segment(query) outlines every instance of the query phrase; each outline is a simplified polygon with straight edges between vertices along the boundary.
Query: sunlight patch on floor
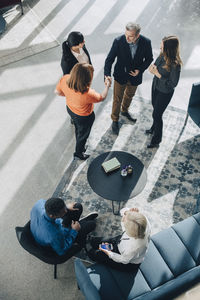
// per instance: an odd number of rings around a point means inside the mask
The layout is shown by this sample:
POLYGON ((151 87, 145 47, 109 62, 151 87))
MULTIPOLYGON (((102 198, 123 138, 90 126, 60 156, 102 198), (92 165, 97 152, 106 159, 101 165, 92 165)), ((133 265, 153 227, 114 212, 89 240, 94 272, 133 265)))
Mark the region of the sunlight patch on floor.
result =
POLYGON ((119 32, 123 33, 124 31, 125 24, 131 21, 133 22, 137 20, 147 5, 149 1, 150 0, 139 0, 141 1, 134 0, 130 0, 128 1, 127 1, 120 13, 120 14, 116 16, 114 20, 109 26, 105 32, 105 34, 121 33, 119 32), (130 17, 130 11, 131 13, 131 20, 130 17), (128 16, 128 20, 127 18, 128 16))

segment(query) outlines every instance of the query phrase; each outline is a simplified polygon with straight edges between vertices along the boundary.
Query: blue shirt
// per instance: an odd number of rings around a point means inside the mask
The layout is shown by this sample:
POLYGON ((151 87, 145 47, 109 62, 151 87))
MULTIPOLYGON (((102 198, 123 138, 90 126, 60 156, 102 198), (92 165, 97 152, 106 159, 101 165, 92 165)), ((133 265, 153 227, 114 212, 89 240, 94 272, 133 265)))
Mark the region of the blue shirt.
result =
POLYGON ((136 42, 137 43, 129 43, 130 50, 132 58, 133 60, 136 53, 138 46, 138 42, 139 38, 136 42))
POLYGON ((31 231, 37 243, 43 246, 51 246, 55 252, 59 255, 65 254, 67 250, 71 247, 78 233, 76 230, 69 228, 64 228, 62 225, 62 218, 54 219, 50 218, 46 213, 45 208, 45 199, 39 199, 31 210, 31 223, 30 225, 31 231))

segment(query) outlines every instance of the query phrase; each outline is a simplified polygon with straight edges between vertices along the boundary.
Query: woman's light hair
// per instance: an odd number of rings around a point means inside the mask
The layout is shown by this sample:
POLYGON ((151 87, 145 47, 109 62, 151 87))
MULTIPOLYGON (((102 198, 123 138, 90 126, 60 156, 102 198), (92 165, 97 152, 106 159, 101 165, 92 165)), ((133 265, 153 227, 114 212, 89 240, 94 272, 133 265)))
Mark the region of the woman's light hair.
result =
POLYGON ((143 239, 145 236, 145 232, 147 225, 147 221, 145 217, 145 216, 138 212, 131 211, 127 211, 124 220, 124 225, 126 232, 130 237, 139 238, 143 239))
POLYGON ((138 35, 140 33, 141 29, 140 25, 136 23, 130 22, 128 24, 127 22, 126 29, 128 31, 135 31, 135 34, 138 35))

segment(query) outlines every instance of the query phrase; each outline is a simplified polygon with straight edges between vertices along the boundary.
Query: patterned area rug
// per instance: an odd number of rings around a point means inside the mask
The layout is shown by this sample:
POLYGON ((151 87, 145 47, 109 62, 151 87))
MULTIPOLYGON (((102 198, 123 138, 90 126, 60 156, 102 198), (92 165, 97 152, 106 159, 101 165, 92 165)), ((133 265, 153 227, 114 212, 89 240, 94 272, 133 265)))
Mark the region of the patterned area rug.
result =
POLYGON ((21 15, 21 10, 19 6, 15 6, 3 14, 7 24, 6 27, 6 31, 1 35, 0 44, 0 67, 8 64, 38 53, 57 46, 60 44, 56 39, 48 30, 42 23, 32 9, 27 4, 23 3, 24 15, 21 15))
POLYGON ((164 133, 163 140, 158 149, 147 149, 146 147, 151 138, 144 134, 145 129, 150 128, 151 122, 152 107, 149 101, 135 97, 130 110, 133 115, 137 117, 137 122, 133 125, 124 118, 120 118, 121 126, 120 133, 118 137, 112 134, 111 127, 110 113, 111 109, 111 100, 104 106, 94 125, 89 141, 89 151, 91 154, 90 158, 85 162, 79 161, 73 161, 65 174, 65 186, 61 185, 57 190, 57 195, 64 198, 67 202, 75 201, 82 203, 84 208, 84 215, 93 211, 98 211, 99 215, 96 229, 93 235, 98 236, 113 236, 121 233, 120 222, 120 216, 113 215, 111 201, 102 198, 93 192, 88 183, 87 178, 87 173, 88 167, 92 160, 101 153, 113 150, 120 150, 128 152, 139 158, 143 163, 147 170, 147 184, 141 193, 135 197, 122 204, 125 206, 132 207, 136 207, 147 216, 151 224, 153 234, 193 214, 197 211, 200 199, 200 129, 189 119, 186 127, 181 136, 180 135, 187 114, 183 111, 169 106, 164 115, 164 133))

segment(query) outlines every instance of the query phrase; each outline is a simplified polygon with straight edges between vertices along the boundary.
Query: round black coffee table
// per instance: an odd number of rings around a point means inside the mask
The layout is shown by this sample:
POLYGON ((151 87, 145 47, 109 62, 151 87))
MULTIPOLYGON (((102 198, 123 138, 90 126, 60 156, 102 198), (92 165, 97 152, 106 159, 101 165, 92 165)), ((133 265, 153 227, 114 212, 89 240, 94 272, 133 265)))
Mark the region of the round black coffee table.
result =
POLYGON ((121 201, 125 201, 139 194, 144 188, 146 184, 147 180, 147 175, 146 170, 142 162, 136 157, 129 153, 121 151, 110 151, 112 152, 107 152, 100 155, 93 160, 89 166, 87 174, 88 181, 90 185, 94 192, 103 198, 113 201, 112 202, 113 213, 115 214, 119 214, 120 206, 121 201), (105 173, 105 172, 102 166, 103 161, 104 162, 114 157, 116 157, 121 164, 120 168, 109 173, 105 173), (121 176, 121 171, 123 166, 131 165, 133 168, 133 173, 124 177, 121 176), (118 202, 118 209, 117 213, 115 213, 114 208, 114 201, 118 202))

